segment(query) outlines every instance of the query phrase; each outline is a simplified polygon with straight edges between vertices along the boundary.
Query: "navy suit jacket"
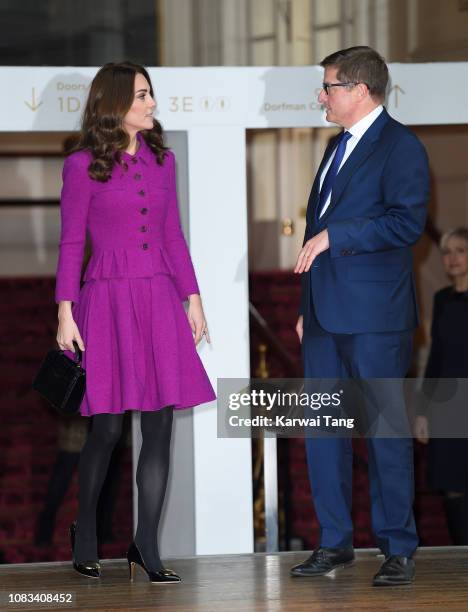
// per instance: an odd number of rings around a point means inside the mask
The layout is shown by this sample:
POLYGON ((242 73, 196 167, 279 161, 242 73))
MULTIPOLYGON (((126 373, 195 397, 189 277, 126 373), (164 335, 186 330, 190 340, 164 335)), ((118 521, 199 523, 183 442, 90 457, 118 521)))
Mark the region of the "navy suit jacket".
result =
POLYGON ((324 330, 334 333, 358 333, 412 330, 419 322, 412 263, 411 247, 420 237, 424 228, 429 197, 429 172, 427 155, 422 144, 408 128, 393 119, 384 109, 364 134, 338 173, 333 190, 330 205, 321 218, 317 219, 317 208, 319 197, 320 176, 326 163, 336 146, 336 137, 330 141, 319 169, 309 198, 304 243, 324 229, 328 229, 330 248, 315 259, 310 270, 302 274, 301 311, 306 326, 316 319, 324 330))

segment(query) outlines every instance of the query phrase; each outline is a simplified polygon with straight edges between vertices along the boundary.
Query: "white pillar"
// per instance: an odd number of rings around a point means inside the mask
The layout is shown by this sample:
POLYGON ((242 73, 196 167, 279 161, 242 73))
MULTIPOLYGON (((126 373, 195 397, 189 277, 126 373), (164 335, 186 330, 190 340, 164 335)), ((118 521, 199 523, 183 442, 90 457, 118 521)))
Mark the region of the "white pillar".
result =
MULTIPOLYGON (((249 345, 246 184, 245 130, 238 127, 197 126, 189 130, 190 239, 191 252, 197 270, 213 347, 204 347, 202 356, 214 385, 217 378, 249 378, 249 345)), ((214 554, 253 552, 253 529, 251 439, 218 439, 217 434, 217 413, 215 403, 195 410, 193 420, 195 511, 196 554, 214 554)))

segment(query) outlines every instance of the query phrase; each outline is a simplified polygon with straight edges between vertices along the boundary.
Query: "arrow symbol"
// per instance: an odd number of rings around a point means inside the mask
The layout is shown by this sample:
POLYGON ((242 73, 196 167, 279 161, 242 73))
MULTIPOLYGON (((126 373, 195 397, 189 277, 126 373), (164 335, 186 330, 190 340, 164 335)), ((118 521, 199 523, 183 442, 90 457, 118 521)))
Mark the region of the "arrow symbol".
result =
POLYGON ((33 86, 32 90, 31 103, 27 102, 29 101, 24 101, 24 102, 34 113, 42 104, 42 102, 36 103, 36 98, 35 89, 33 86))
POLYGON ((404 94, 405 94, 405 91, 398 85, 394 85, 394 86, 390 88, 389 94, 391 94, 394 90, 395 92, 395 107, 398 108, 398 103, 399 99, 398 97, 399 93, 404 94))

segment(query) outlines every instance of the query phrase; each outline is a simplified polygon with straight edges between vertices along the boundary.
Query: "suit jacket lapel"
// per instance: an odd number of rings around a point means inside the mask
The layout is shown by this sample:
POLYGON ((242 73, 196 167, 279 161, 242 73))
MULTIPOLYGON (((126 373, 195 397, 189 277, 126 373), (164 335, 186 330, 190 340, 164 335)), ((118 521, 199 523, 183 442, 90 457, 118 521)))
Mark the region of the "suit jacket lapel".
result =
POLYGON ((330 204, 320 219, 321 222, 326 219, 338 203, 341 196, 346 186, 353 175, 356 171, 368 158, 377 146, 382 129, 387 122, 389 117, 385 108, 374 122, 364 134, 348 158, 339 171, 335 180, 331 198, 330 204))
POLYGON ((315 178, 309 198, 308 208, 308 212, 310 212, 310 222, 316 223, 317 221, 316 216, 318 201, 321 174, 336 146, 336 142, 340 134, 330 140, 328 144, 317 172, 315 178))

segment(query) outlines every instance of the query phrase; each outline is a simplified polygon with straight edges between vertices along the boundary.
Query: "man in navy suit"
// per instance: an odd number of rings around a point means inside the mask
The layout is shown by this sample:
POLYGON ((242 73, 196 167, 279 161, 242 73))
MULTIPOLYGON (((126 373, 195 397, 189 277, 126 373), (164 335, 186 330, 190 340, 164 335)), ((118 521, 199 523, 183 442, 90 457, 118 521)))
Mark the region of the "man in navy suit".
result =
MULTIPOLYGON (((411 361, 413 331, 418 322, 411 248, 423 232, 429 195, 429 177, 427 156, 421 143, 411 131, 390 117, 383 106, 388 80, 388 69, 382 57, 371 48, 360 46, 339 51, 325 58, 321 64, 325 69, 323 86, 318 99, 326 110, 326 119, 343 127, 344 131, 330 141, 312 187, 307 210, 307 224, 303 246, 294 271, 302 274, 301 312, 296 328, 302 344, 305 378, 401 379, 407 374, 411 361)), ((410 436, 383 437, 376 435, 367 438, 373 531, 386 559, 372 581, 375 586, 408 584, 414 580, 414 555, 418 542, 412 507, 414 495, 412 441, 410 436)), ((350 437, 306 438, 309 477, 320 529, 320 545, 308 559, 290 570, 294 576, 319 576, 354 562, 353 529, 351 517, 352 467, 353 454, 350 437)), ((401 395, 393 399, 392 409, 395 422, 406 420, 404 401, 401 395)))

